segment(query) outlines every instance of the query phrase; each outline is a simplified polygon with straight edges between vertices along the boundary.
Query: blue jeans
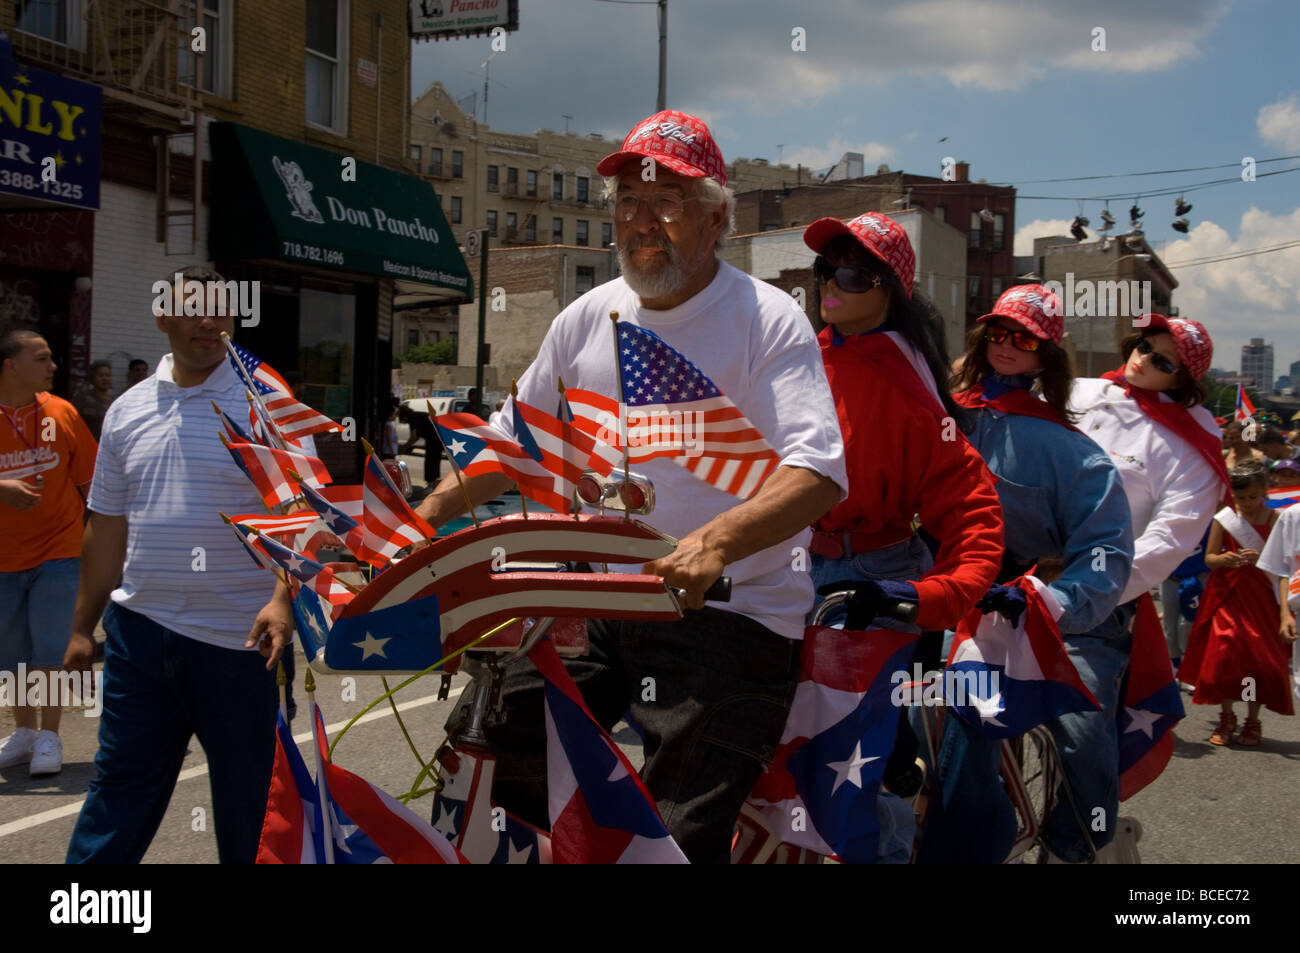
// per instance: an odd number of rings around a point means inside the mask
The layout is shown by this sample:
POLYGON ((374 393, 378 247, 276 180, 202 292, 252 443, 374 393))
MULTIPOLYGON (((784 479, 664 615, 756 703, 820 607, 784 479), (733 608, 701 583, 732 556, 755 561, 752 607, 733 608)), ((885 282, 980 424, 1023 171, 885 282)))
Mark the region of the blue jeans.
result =
POLYGON ((18 663, 47 668, 61 668, 70 635, 79 577, 80 558, 48 559, 30 570, 0 573, 0 671, 16 672, 18 663))
MULTIPOLYGON (((564 662, 596 720, 608 731, 627 712, 642 734, 645 761, 640 773, 669 831, 691 863, 728 863, 736 820, 760 773, 774 758, 795 691, 799 663, 798 642, 776 634, 750 618, 711 607, 686 612, 680 622, 589 620, 590 653, 564 662)), ((506 675, 503 696, 507 721, 486 727, 497 762, 493 801, 534 826, 548 830, 546 743, 541 678, 531 664, 523 661, 506 675)))
MULTIPOLYGON (((1087 842, 1074 817, 1076 807, 1096 850, 1112 841, 1117 821, 1119 800, 1117 710, 1121 680, 1127 668, 1131 643, 1132 605, 1120 606, 1091 633, 1064 635, 1065 648, 1080 677, 1102 707, 1100 711, 1070 713, 1045 723, 1058 747, 1066 779, 1074 795, 1075 809, 1061 791, 1044 832, 1049 849, 1063 860, 1076 863, 1088 860, 1087 842), (1104 811, 1104 829, 1095 830, 1094 813, 1097 807, 1104 811)), ((1013 807, 1000 780, 1000 740, 988 738, 949 712, 939 744, 924 838, 917 858, 919 863, 1001 863, 1011 848, 1017 825, 1013 807)), ((919 731, 921 709, 911 709, 913 727, 919 731)), ((949 633, 944 652, 946 659, 953 635, 949 633)))
POLYGON ((197 736, 208 760, 218 854, 222 863, 253 863, 264 817, 274 752, 278 694, 274 679, 259 652, 225 649, 186 638, 114 603, 105 613, 104 703, 95 764, 97 770, 71 838, 67 863, 137 863, 143 858, 163 818, 192 736, 197 736))

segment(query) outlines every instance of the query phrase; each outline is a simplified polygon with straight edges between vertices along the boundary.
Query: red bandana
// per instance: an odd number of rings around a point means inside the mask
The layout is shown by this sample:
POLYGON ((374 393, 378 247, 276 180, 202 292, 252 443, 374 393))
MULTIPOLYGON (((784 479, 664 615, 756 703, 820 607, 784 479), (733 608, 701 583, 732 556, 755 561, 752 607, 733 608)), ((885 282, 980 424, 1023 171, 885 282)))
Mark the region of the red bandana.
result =
POLYGON ((1056 414, 1051 406, 1023 388, 1014 388, 992 399, 983 396, 982 382, 977 382, 971 389, 953 395, 957 403, 969 408, 992 407, 1005 413, 1033 417, 1058 424, 1076 432, 1081 433, 1077 428, 1071 425, 1056 414))
POLYGON ((1185 407, 1178 403, 1161 401, 1157 392, 1134 387, 1124 377, 1122 368, 1102 374, 1102 378, 1123 387, 1127 396, 1131 397, 1152 420, 1165 426, 1189 442, 1196 450, 1214 469, 1226 488, 1229 486, 1228 475, 1222 456, 1222 443, 1197 423, 1185 407))

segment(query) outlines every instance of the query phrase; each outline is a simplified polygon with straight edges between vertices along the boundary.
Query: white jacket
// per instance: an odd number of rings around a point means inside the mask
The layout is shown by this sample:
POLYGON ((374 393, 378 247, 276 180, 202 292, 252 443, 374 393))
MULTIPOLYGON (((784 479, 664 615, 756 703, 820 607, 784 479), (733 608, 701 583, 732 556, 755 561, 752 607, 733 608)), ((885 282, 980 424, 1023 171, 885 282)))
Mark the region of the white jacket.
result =
MULTIPOLYGON (((1103 379, 1080 378, 1074 382, 1069 408, 1080 415, 1076 426, 1108 452, 1119 471, 1129 503, 1135 540, 1134 559, 1129 581, 1120 599, 1123 604, 1159 585, 1195 549, 1223 499, 1225 489, 1214 469, 1187 440, 1152 420, 1120 386, 1103 379)), ((1211 413, 1200 405, 1189 410, 1194 420, 1216 437, 1221 433, 1211 413)))

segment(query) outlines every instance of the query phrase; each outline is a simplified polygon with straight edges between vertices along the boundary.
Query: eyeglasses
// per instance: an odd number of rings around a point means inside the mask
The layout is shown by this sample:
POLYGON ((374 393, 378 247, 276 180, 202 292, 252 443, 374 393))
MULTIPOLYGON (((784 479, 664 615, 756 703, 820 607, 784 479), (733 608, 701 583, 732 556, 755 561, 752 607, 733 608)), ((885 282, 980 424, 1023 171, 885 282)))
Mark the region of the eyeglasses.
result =
POLYGON ((1041 340, 1028 332, 1024 331, 1013 331, 1005 327, 994 325, 990 325, 985 328, 985 337, 988 342, 995 344, 1002 344, 1010 337, 1013 347, 1023 352, 1035 352, 1040 348, 1041 340))
POLYGON ((865 293, 882 286, 885 282, 880 275, 868 269, 859 267, 835 267, 822 256, 817 256, 813 264, 814 277, 822 284, 828 284, 833 278, 840 291, 853 294, 865 293))
POLYGON ((1137 342, 1136 349, 1140 355, 1149 357, 1151 365, 1163 373, 1172 375, 1176 373, 1179 366, 1165 356, 1156 351, 1148 339, 1144 337, 1137 342))
POLYGON ((642 202, 649 205, 653 215, 662 223, 671 224, 681 220, 686 202, 697 200, 697 197, 683 198, 672 193, 644 193, 620 192, 611 197, 608 202, 610 210, 616 221, 624 224, 635 220, 642 202))

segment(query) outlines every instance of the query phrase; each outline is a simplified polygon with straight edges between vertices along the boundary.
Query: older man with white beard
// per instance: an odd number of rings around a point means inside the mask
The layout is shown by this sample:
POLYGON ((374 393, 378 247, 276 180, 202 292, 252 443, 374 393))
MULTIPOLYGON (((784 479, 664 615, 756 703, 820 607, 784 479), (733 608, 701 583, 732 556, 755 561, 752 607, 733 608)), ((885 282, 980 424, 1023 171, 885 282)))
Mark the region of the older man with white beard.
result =
MULTIPOLYGON (((638 468, 655 482, 657 502, 653 524, 680 540, 675 552, 642 568, 687 591, 685 618, 673 624, 589 621, 590 655, 566 663, 597 720, 610 729, 627 711, 644 736, 643 777, 670 832, 692 862, 727 862, 736 818, 756 779, 775 754, 795 688, 804 617, 812 602, 812 583, 791 552, 809 542, 808 526, 846 495, 847 480, 839 427, 816 341, 807 318, 791 297, 717 259, 716 250, 735 226, 723 157, 702 120, 667 110, 638 123, 618 151, 598 165, 614 217, 622 275, 579 298, 556 318, 519 387, 519 400, 535 406, 554 406, 556 383, 618 396, 618 366, 608 314, 652 331, 698 366, 773 445, 781 464, 751 498, 742 501, 704 482, 670 459, 651 459, 638 468), (704 591, 725 572, 733 579, 731 602, 705 605, 704 591)), ((506 679, 507 725, 489 733, 498 761, 495 802, 539 826, 547 826, 545 738, 540 677, 530 668, 506 679)), ((436 527, 464 510, 464 500, 451 477, 426 498, 418 513, 436 527)), ((487 473, 467 481, 476 505, 509 488, 509 479, 487 473)), ((491 423, 513 437, 509 402, 491 423)))

